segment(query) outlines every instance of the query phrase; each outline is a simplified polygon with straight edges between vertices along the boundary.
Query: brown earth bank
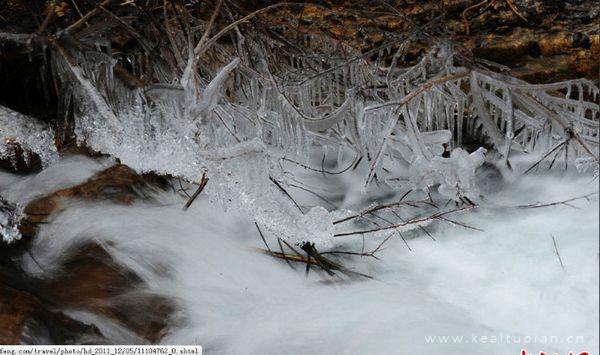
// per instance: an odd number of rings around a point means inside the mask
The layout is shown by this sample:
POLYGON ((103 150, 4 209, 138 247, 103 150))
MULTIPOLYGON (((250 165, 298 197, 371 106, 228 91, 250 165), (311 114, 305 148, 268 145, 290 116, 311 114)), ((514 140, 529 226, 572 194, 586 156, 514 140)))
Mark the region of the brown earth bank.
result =
POLYGON ((148 291, 140 277, 114 260, 101 244, 89 242, 77 246, 62 258, 59 272, 46 279, 37 279, 26 275, 19 267, 19 259, 25 255, 31 256, 28 250, 38 231, 41 224, 50 223, 56 215, 69 208, 69 201, 77 200, 90 202, 99 201, 128 205, 136 201, 152 199, 152 192, 166 188, 166 180, 152 175, 139 175, 125 165, 117 164, 95 175, 82 184, 57 191, 32 201, 25 208, 26 219, 20 228, 24 238, 14 243, 0 247, 0 344, 34 343, 38 342, 57 344, 82 343, 110 343, 96 327, 76 320, 63 313, 64 310, 89 312, 109 319, 130 330, 140 338, 142 342, 156 343, 163 337, 171 323, 170 319, 177 307, 172 301, 148 291))
MULTIPOLYGON (((503 65, 515 76, 533 83, 542 83, 584 77, 597 81, 600 67, 599 5, 595 0, 571 0, 565 1, 543 0, 428 0, 416 1, 394 0, 328 0, 303 2, 292 1, 257 16, 244 25, 243 31, 256 31, 268 36, 276 36, 293 45, 301 34, 309 33, 342 42, 359 51, 367 52, 406 33, 418 33, 405 58, 407 66, 415 62, 432 43, 432 39, 449 41, 470 52, 473 56, 503 65)), ((150 0, 142 4, 119 1, 106 1, 102 10, 95 6, 99 1, 0 0, 0 33, 33 34, 28 45, 16 44, 0 37, 0 104, 47 121, 54 121, 64 93, 58 92, 52 78, 52 69, 48 62, 49 40, 79 21, 83 15, 94 14, 78 26, 78 37, 95 32, 109 40, 114 58, 135 57, 149 52, 140 43, 140 35, 160 30, 165 10, 173 22, 168 27, 178 31, 184 27, 180 17, 187 12, 192 25, 204 26, 218 2, 214 0, 168 1, 150 0)), ((250 1, 232 0, 225 2, 230 15, 220 14, 215 21, 215 31, 258 9, 279 3, 275 1, 250 1)), ((136 76, 124 63, 115 67, 115 77, 134 86, 144 85, 144 78, 136 76)), ((164 60, 171 62, 175 60, 166 43, 155 43, 148 54, 159 53, 164 60)), ((75 38, 66 36, 62 45, 82 46, 75 38)), ((219 43, 226 46, 230 40, 224 35, 219 43)), ((53 122, 57 129, 64 130, 63 123, 53 122)), ((398 48, 401 42, 391 45, 391 52, 398 48)))

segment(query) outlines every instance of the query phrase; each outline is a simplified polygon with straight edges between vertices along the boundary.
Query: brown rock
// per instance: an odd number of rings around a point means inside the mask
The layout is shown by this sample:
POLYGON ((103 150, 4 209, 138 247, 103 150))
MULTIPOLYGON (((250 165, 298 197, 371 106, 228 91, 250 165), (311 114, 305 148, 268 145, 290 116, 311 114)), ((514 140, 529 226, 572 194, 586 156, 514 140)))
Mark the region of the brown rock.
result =
POLYGON ((26 293, 13 290, 5 286, 0 284, 0 344, 19 344, 20 342, 24 323, 27 318, 33 315, 35 310, 39 309, 41 303, 36 298, 26 293))
POLYGON ((173 312, 175 307, 172 302, 163 297, 144 291, 144 285, 141 279, 134 273, 117 264, 107 252, 100 246, 96 244, 88 244, 80 248, 62 264, 63 274, 49 281, 44 281, 40 287, 46 295, 56 303, 71 309, 81 309, 113 319, 133 331, 142 338, 152 343, 157 342, 165 333, 169 324, 169 317, 173 312))
POLYGON ((29 151, 24 151, 20 145, 13 142, 8 142, 8 148, 11 152, 9 155, 13 157, 13 159, 9 158, 0 159, 0 169, 15 173, 22 174, 38 172, 42 169, 41 161, 38 155, 29 151))
POLYGON ((153 175, 139 175, 126 165, 117 164, 93 176, 84 183, 76 186, 57 191, 47 196, 31 201, 25 208, 26 219, 20 229, 22 234, 26 237, 32 237, 37 231, 37 225, 44 223, 50 214, 60 211, 65 205, 64 201, 71 199, 80 199, 90 201, 110 200, 115 203, 129 205, 136 199, 147 199, 151 198, 150 190, 165 189, 168 185, 166 179, 153 175))
MULTIPOLYGON (((0 341, 18 342, 24 331, 26 322, 34 314, 48 315, 41 322, 34 318, 32 324, 44 328, 47 323, 52 328, 52 322, 68 323, 69 318, 59 313, 52 313, 51 308, 82 310, 107 317, 130 329, 140 337, 151 343, 157 342, 165 333, 169 324, 169 318, 176 306, 166 298, 148 292, 142 280, 136 274, 117 263, 101 245, 89 242, 66 255, 61 267, 62 272, 48 280, 37 280, 32 288, 33 292, 44 295, 45 303, 35 297, 12 292, 0 300, 7 304, 0 308, 0 341)), ((47 196, 34 200, 25 207, 26 220, 20 228, 24 238, 1 250, 2 260, 10 260, 26 251, 40 224, 50 222, 49 217, 68 207, 67 199, 79 199, 89 201, 108 200, 118 204, 131 204, 137 199, 151 199, 151 190, 165 188, 167 184, 166 180, 152 175, 139 175, 125 165, 118 164, 95 175, 82 184, 57 191, 47 196)), ((72 338, 62 335, 54 338, 59 344, 72 338)), ((18 269, 8 262, 8 266, 14 273, 19 274, 18 269)), ((71 328, 77 328, 70 323, 71 328)))
POLYGON ((32 291, 35 280, 25 279, 12 275, 16 270, 1 270, 0 271, 0 344, 20 344, 43 343, 65 344, 89 342, 98 343, 106 343, 107 341, 96 327, 84 324, 71 318, 60 312, 53 310, 55 306, 32 291))

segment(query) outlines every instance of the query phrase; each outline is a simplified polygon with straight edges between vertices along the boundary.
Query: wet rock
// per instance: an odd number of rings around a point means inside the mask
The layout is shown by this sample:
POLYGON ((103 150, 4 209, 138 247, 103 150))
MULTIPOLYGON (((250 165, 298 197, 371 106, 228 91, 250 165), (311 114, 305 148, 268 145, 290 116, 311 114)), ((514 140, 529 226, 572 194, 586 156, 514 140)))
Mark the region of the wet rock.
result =
MULTIPOLYGON (((84 342, 85 339, 76 337, 68 331, 89 337, 96 334, 89 329, 78 328, 78 322, 55 310, 65 309, 92 313, 114 322, 130 330, 138 336, 141 342, 156 343, 163 337, 169 326, 169 320, 176 308, 174 303, 164 297, 149 292, 142 279, 132 271, 117 263, 102 245, 93 242, 77 246, 64 256, 60 269, 64 271, 53 275, 49 279, 29 281, 28 291, 14 291, 0 295, 0 344, 4 341, 12 343, 18 342, 29 333, 33 334, 26 343, 45 336, 53 343, 84 342), (54 334, 55 329, 65 329, 61 334, 54 334), (31 316, 35 314, 44 315, 41 319, 31 316), (35 294, 43 295, 43 302, 38 298, 35 294)), ((168 188, 168 180, 154 175, 139 175, 125 165, 117 164, 95 175, 80 185, 60 190, 30 202, 25 208, 25 219, 19 228, 24 238, 0 249, 0 265, 16 275, 24 275, 16 266, 19 257, 25 255, 41 224, 51 223, 51 217, 70 207, 67 201, 75 199, 87 201, 110 201, 117 204, 129 205, 135 201, 151 199, 155 191, 168 188)))
POLYGON ((27 150, 23 150, 19 144, 14 142, 7 142, 7 149, 8 157, 0 159, 0 170, 5 170, 12 173, 21 174, 26 174, 38 172, 42 169, 41 159, 40 159, 39 155, 27 150))
POLYGON ((85 324, 71 318, 59 311, 55 310, 56 306, 43 297, 36 294, 35 280, 31 280, 15 275, 15 269, 1 268, 0 273, 0 344, 47 344, 104 343, 109 342, 102 335, 95 326, 85 324))
POLYGON ((44 281, 40 287, 54 302, 70 309, 83 310, 112 319, 134 332, 141 338, 151 343, 157 342, 166 332, 170 316, 175 308, 174 304, 166 298, 145 291, 143 281, 133 272, 124 268, 115 262, 105 249, 97 244, 90 243, 80 248, 63 262, 61 269, 66 271, 51 280, 44 281))
POLYGON ((10 242, 14 240, 18 240, 20 237, 20 233, 18 227, 23 216, 22 207, 16 204, 11 203, 4 199, 0 194, 0 242, 10 242))
POLYGON ((126 165, 118 164, 96 174, 82 184, 57 191, 47 196, 31 201, 25 208, 26 219, 21 226, 21 233, 26 237, 30 237, 36 234, 39 225, 45 222, 52 213, 57 213, 67 206, 66 201, 70 199, 80 199, 86 201, 110 201, 114 203, 128 205, 136 200, 147 200, 152 198, 152 192, 169 187, 166 179, 152 174, 140 175, 126 165))

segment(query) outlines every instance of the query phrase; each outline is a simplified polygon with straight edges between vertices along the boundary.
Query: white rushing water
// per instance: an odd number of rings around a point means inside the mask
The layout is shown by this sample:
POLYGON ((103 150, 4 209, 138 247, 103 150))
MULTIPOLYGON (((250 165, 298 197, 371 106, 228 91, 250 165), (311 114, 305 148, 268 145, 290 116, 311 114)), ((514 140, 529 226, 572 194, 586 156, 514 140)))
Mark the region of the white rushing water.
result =
MULTIPOLYGON (((186 212, 181 209, 184 200, 175 194, 163 193, 157 203, 138 203, 132 206, 118 206, 106 203, 75 204, 42 228, 30 251, 40 266, 28 259, 22 260, 26 272, 39 276, 51 273, 68 248, 81 241, 92 239, 103 243, 117 260, 141 274, 153 291, 173 298, 181 305, 179 319, 162 342, 202 345, 207 353, 246 354, 318 354, 519 354, 520 349, 562 353, 598 350, 599 224, 597 195, 592 201, 578 200, 571 207, 563 205, 534 209, 498 209, 489 206, 513 206, 537 202, 559 201, 597 191, 598 184, 588 176, 554 171, 543 176, 524 176, 511 183, 483 186, 486 207, 454 218, 485 231, 477 231, 447 224, 438 224, 429 229, 436 241, 425 236, 408 240, 411 252, 399 238, 393 238, 379 255, 380 260, 357 258, 345 260, 346 265, 371 275, 377 279, 331 284, 327 276, 313 272, 305 279, 303 265, 298 265, 296 273, 284 262, 256 252, 263 244, 252 221, 231 211, 225 212, 210 204, 203 194, 186 212), (462 341, 445 340, 434 336, 463 336, 462 341), (564 270, 556 254, 552 236, 554 236, 564 270)), ((60 161, 36 176, 23 178, 0 173, 0 193, 21 205, 39 195, 80 182, 110 164, 76 157, 60 161)), ((127 332, 105 320, 98 326, 115 341, 130 342, 127 332)), ((71 315, 90 321, 97 318, 72 310, 71 315)))

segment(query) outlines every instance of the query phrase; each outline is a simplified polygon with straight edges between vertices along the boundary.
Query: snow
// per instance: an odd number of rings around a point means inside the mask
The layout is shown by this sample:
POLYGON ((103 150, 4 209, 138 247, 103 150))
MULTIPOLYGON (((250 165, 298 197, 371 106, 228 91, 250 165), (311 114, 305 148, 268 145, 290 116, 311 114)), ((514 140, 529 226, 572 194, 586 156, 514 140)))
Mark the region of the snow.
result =
MULTIPOLYGON (((483 195, 481 207, 452 218, 485 231, 481 232, 449 224, 438 223, 427 227, 436 240, 414 234, 407 235, 410 251, 399 238, 392 238, 375 260, 371 258, 350 258, 343 261, 349 268, 375 276, 375 280, 332 283, 329 276, 312 271, 305 279, 303 264, 294 272, 282 261, 256 252, 255 248, 264 247, 252 219, 236 210, 223 211, 210 201, 209 193, 203 193, 187 212, 181 210, 184 200, 172 193, 164 193, 156 203, 139 203, 132 206, 76 203, 42 228, 31 249, 35 262, 27 255, 22 263, 27 272, 40 277, 51 277, 58 262, 73 245, 91 239, 101 242, 115 258, 141 275, 152 291, 174 298, 182 306, 177 323, 162 343, 201 344, 208 353, 257 353, 264 354, 295 353, 516 354, 523 347, 530 350, 562 353, 585 351, 595 352, 598 348, 599 314, 598 200, 596 194, 591 201, 579 200, 572 203, 576 208, 563 205, 531 209, 507 208, 512 206, 559 201, 597 191, 597 182, 589 176, 560 170, 522 176, 510 183, 499 180, 481 169, 477 175, 483 195), (464 336, 463 342, 428 342, 426 336, 464 336), (508 342, 482 343, 481 336, 511 337, 508 342), (562 341, 555 343, 543 342, 543 336, 555 336, 562 341), (569 344, 567 336, 582 336, 581 341, 569 344), (562 269, 554 248, 552 235, 564 265, 562 269), (513 336, 522 339, 517 345, 511 342, 513 336)), ((2 193, 12 197, 29 183, 31 197, 69 180, 78 181, 104 167, 99 163, 83 160, 61 162, 35 177, 23 178, 16 184, 0 186, 2 193), (58 170, 64 175, 62 182, 55 177, 58 170), (69 170, 61 169, 61 164, 71 164, 69 170)), ((70 309, 71 316, 95 323, 115 341, 131 342, 138 340, 111 320, 70 309)), ((324 217, 325 211, 314 207, 306 216, 324 217)), ((305 229, 326 230, 324 225, 304 225, 305 229)), ((345 187, 344 194, 358 194, 356 190, 345 187)), ((363 197, 347 196, 347 200, 358 201, 363 197)))

